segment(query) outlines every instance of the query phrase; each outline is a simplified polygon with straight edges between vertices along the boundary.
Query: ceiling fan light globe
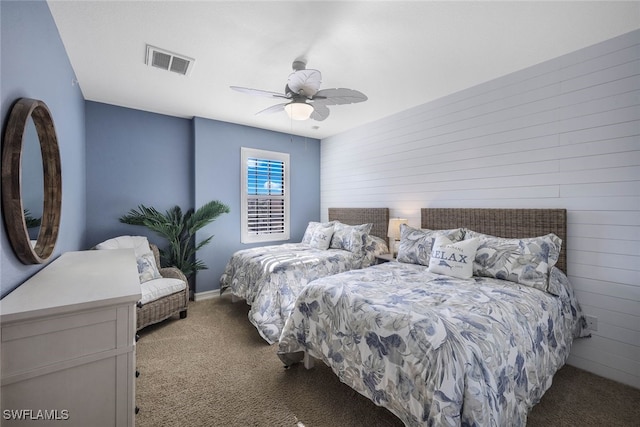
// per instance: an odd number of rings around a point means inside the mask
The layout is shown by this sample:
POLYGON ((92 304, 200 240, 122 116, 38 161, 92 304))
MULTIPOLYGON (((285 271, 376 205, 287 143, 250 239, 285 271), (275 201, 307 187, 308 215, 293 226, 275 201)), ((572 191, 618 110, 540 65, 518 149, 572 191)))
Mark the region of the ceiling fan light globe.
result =
POLYGON ((287 104, 284 108, 287 113, 292 120, 305 120, 309 119, 314 109, 310 104, 299 102, 294 102, 287 104))

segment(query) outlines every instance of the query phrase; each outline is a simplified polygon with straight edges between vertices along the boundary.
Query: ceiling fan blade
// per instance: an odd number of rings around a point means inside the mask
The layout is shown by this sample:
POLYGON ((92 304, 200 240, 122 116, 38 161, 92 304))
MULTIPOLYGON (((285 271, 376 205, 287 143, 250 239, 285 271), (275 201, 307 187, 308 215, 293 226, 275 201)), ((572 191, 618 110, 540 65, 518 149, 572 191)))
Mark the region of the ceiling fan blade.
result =
POLYGON ((280 98, 289 99, 290 97, 284 94, 256 89, 247 88, 235 86, 230 86, 230 88, 236 91, 248 94, 254 96, 259 96, 273 98, 280 98))
POLYGON ((312 98, 314 105, 317 103, 324 105, 342 105, 363 102, 369 98, 362 93, 356 90, 344 88, 334 88, 332 89, 325 89, 317 91, 314 98, 312 98))
POLYGON ((317 121, 323 121, 329 116, 330 112, 329 108, 324 105, 315 105, 314 103, 314 110, 311 115, 310 118, 317 121))
POLYGON ((276 113, 282 111, 284 111, 284 106, 288 104, 289 103, 283 103, 281 104, 277 104, 260 111, 256 113, 256 115, 265 114, 271 114, 276 113))
POLYGON ((312 69, 300 69, 302 70, 297 70, 290 74, 287 83, 288 88, 294 93, 303 95, 309 98, 316 94, 316 93, 320 87, 322 77, 320 71, 312 69))

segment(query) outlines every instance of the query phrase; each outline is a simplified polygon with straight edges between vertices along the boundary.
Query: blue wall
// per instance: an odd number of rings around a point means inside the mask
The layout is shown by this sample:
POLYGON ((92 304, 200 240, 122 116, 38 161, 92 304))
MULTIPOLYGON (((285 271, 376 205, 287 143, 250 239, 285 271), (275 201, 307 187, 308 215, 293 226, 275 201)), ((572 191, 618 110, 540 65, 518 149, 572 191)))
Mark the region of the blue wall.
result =
MULTIPOLYGON (((64 252, 86 249, 108 238, 124 234, 147 235, 152 242, 164 246, 162 239, 142 227, 121 224, 117 218, 141 204, 164 210, 177 204, 184 210, 201 205, 211 200, 219 200, 230 206, 232 213, 223 215, 200 232, 198 239, 214 234, 214 240, 197 255, 210 267, 197 275, 196 293, 217 289, 224 266, 234 251, 251 246, 240 244, 240 150, 241 146, 291 153, 291 241, 300 241, 308 221, 320 219, 320 141, 200 118, 182 119, 84 100, 48 7, 44 1, 26 2, 2 0, 0 4, 1 30, 1 112, 4 119, 16 98, 29 97, 43 100, 50 108, 56 125, 61 151, 63 191, 61 232, 53 258, 64 252)), ((44 266, 23 266, 14 255, 2 226, 0 240, 2 297, 44 266)))
POLYGON ((218 200, 230 206, 231 214, 224 214, 197 234, 198 241, 214 234, 214 239, 197 254, 210 268, 200 272, 196 279, 196 293, 219 288, 219 279, 233 251, 251 246, 240 244, 240 147, 244 146, 290 153, 291 165, 291 241, 300 241, 308 221, 320 219, 320 140, 295 137, 285 134, 200 118, 189 120, 88 101, 86 105, 87 225, 87 245, 92 246, 106 239, 125 234, 144 235, 161 247, 166 247, 166 242, 145 228, 119 223, 118 218, 139 205, 151 206, 163 211, 177 204, 185 211, 190 208, 197 208, 212 200, 218 200))
MULTIPOLYGON (((85 221, 85 162, 84 101, 74 73, 47 4, 43 1, 27 2, 2 0, 0 4, 0 39, 1 43, 0 58, 0 112, 3 122, 3 131, 10 108, 18 98, 27 97, 44 101, 50 109, 54 120, 61 153, 62 175, 62 210, 60 234, 52 259, 64 252, 82 249, 84 243, 85 221)), ((42 268, 45 265, 24 265, 15 257, 4 228, 0 228, 0 292, 4 296, 42 268)))
POLYGON ((145 235, 152 242, 162 247, 166 245, 165 241, 144 227, 120 223, 118 218, 141 205, 152 206, 163 212, 176 204, 185 211, 193 206, 193 184, 194 180, 192 131, 191 120, 168 116, 88 101, 86 105, 87 223, 87 243, 89 247, 118 235, 145 235))
POLYGON ((241 224, 240 211, 241 174, 240 155, 241 146, 280 152, 290 153, 291 219, 291 227, 290 242, 299 242, 302 238, 308 221, 320 219, 320 141, 286 134, 199 118, 194 118, 195 152, 195 199, 197 207, 211 200, 219 200, 230 206, 231 214, 225 214, 199 232, 196 239, 201 240, 213 234, 215 236, 210 244, 204 247, 198 255, 208 266, 208 270, 200 271, 197 276, 197 293, 219 288, 219 279, 227 262, 234 251, 258 245, 249 245, 240 243, 241 224))

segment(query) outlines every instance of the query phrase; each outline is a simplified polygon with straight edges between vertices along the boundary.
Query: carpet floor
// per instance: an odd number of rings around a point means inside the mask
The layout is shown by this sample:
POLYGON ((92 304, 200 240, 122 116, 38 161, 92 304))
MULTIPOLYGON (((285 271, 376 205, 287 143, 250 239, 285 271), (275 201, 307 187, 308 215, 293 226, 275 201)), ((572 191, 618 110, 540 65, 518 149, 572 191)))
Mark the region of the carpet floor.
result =
MULTIPOLYGON (((196 427, 233 426, 343 427, 350 426, 402 426, 401 421, 384 408, 379 407, 338 380, 328 367, 318 361, 310 371, 299 365, 286 370, 276 355, 277 345, 268 346, 247 318, 248 308, 244 302, 232 303, 229 294, 218 298, 190 303, 188 317, 184 319, 171 319, 142 330, 136 348, 137 367, 141 374, 136 381, 136 403, 141 412, 136 416, 137 427, 182 426, 196 427)), ((555 375, 553 385, 529 415, 528 427, 568 426, 638 426, 640 418, 640 390, 600 377, 570 366, 565 366, 555 375)))

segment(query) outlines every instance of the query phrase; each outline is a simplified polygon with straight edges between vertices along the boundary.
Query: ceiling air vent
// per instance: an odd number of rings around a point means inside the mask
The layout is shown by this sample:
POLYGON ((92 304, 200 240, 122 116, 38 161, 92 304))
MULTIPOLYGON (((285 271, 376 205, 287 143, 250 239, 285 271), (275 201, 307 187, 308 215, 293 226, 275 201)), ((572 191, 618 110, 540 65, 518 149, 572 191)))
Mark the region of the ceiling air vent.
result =
POLYGON ((184 75, 188 75, 193 67, 194 59, 181 55, 176 54, 153 46, 147 45, 146 60, 147 65, 184 75))

